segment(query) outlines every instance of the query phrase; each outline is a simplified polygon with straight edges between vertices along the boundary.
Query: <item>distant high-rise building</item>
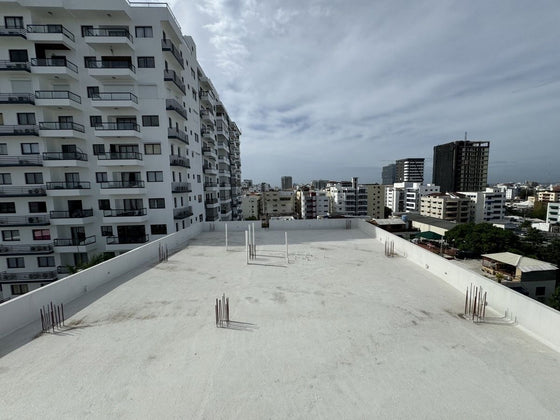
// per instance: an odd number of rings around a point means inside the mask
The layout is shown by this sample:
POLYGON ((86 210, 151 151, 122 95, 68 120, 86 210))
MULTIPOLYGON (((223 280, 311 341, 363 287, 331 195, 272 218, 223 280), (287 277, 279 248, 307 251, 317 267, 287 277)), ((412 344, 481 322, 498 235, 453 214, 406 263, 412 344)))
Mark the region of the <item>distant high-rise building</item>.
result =
POLYGON ((440 186, 442 192, 475 191, 481 191, 485 189, 487 184, 489 151, 489 141, 469 141, 465 139, 464 141, 456 141, 440 145, 434 147, 433 172, 432 183, 440 186))
POLYGON ((391 185, 395 183, 396 181, 396 165, 395 163, 384 166, 382 169, 382 184, 385 185, 391 185))
POLYGON ((423 183, 424 179, 424 158, 407 158, 405 159, 400 159, 396 161, 396 178, 395 182, 414 182, 423 183))
POLYGON ((285 176, 281 177, 281 189, 284 190, 292 190, 293 185, 292 178, 291 176, 285 176))
POLYGON ((326 180, 313 180, 311 184, 314 189, 319 190, 326 188, 328 181, 326 180))

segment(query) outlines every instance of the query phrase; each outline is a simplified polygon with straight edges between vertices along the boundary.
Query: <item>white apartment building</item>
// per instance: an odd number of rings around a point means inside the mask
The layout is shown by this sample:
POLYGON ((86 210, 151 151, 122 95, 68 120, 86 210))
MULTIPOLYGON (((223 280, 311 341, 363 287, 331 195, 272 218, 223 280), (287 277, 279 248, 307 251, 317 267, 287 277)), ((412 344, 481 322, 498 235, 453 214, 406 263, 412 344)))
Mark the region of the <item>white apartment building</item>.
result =
POLYGON ((319 217, 323 217, 329 215, 329 198, 326 191, 319 191, 307 189, 301 189, 296 192, 296 204, 300 219, 315 219, 319 217))
POLYGON ((449 193, 436 193, 421 197, 421 201, 420 214, 423 216, 433 217, 439 219, 457 222, 458 223, 469 223, 472 211, 470 209, 474 206, 470 198, 459 194, 447 192, 449 193))
POLYGON ((536 192, 536 197, 537 201, 550 202, 559 202, 560 200, 560 190, 556 189, 552 189, 548 190, 541 190, 536 192))
POLYGON ((118 255, 152 240, 205 220, 205 201, 203 159, 200 108, 211 109, 222 119, 221 129, 229 131, 229 136, 218 137, 217 176, 212 179, 225 185, 218 187, 220 214, 226 220, 239 217, 237 184, 240 180, 239 131, 227 115, 221 103, 208 101, 204 89, 208 79, 199 80, 202 70, 197 62, 196 47, 191 37, 182 35, 179 25, 165 4, 128 3, 124 0, 100 0, 95 2, 46 0, 26 1, 0 1, 0 203, 0 228, 2 235, 0 249, 0 272, 1 298, 6 299, 44 285, 65 274, 68 266, 79 266, 98 254, 118 255))
POLYGON ((560 202, 549 202, 547 207, 547 211, 546 222, 550 224, 553 224, 560 223, 560 202))
POLYGON ((474 205, 471 210, 472 211, 471 220, 476 223, 489 222, 500 220, 503 220, 505 216, 505 192, 492 188, 486 188, 486 191, 472 192, 460 192, 460 194, 467 196, 473 201, 474 205))
POLYGON ((402 182, 385 187, 385 205, 393 211, 393 213, 410 212, 420 212, 420 201, 421 197, 431 194, 440 192, 440 187, 432 184, 423 185, 423 184, 415 182, 402 182))
POLYGON ((358 178, 354 177, 351 181, 346 181, 335 183, 328 183, 326 189, 329 199, 329 211, 330 215, 357 216, 367 216, 368 206, 367 189, 362 185, 358 184, 358 178))
POLYGON ((274 190, 270 191, 265 191, 261 193, 261 215, 267 218, 282 216, 293 216, 294 212, 294 207, 295 195, 293 191, 287 191, 274 190))
POLYGON ((260 198, 261 198, 259 194, 253 194, 249 195, 243 195, 241 199, 241 204, 242 216, 243 220, 252 219, 259 219, 260 211, 260 198))

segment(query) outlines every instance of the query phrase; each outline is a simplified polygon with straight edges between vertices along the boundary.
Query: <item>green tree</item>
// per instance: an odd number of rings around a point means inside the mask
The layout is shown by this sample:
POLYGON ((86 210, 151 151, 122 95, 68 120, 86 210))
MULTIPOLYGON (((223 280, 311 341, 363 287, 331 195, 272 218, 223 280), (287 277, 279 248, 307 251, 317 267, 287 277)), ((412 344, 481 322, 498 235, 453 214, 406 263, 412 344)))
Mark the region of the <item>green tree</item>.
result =
POLYGON ((557 287, 547 303, 549 306, 555 309, 560 310, 560 287, 557 287))
POLYGON ((457 248, 464 251, 469 251, 477 255, 488 253, 502 252, 518 248, 519 244, 519 240, 513 232, 499 228, 487 223, 481 223, 477 224, 471 223, 459 225, 445 233, 445 237, 448 243, 457 248))

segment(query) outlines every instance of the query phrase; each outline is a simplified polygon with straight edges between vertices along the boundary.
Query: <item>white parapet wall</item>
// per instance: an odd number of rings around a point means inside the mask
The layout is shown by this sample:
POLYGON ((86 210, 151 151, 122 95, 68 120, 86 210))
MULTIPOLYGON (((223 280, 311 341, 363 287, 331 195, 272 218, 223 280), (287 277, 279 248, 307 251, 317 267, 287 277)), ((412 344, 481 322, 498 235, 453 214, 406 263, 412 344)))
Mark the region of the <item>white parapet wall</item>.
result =
POLYGON ((395 253, 417 264, 422 268, 429 271, 457 289, 464 293, 471 284, 481 287, 487 292, 489 306, 496 311, 503 314, 507 311, 522 329, 557 351, 560 351, 560 312, 553 309, 539 302, 512 290, 505 286, 460 266, 403 239, 393 234, 364 221, 356 221, 356 227, 368 235, 382 242, 393 241, 395 253))
POLYGON ((0 305, 0 338, 5 336, 31 323, 39 321, 39 308, 52 302, 56 304, 66 304, 106 283, 113 281, 133 270, 155 264, 159 261, 160 249, 165 249, 171 254, 185 247, 191 239, 197 236, 202 231, 203 227, 200 223, 139 247, 90 268, 69 276, 6 302, 0 305))
POLYGON ((360 219, 304 219, 302 220, 270 220, 270 230, 298 230, 321 229, 349 229, 356 226, 355 223, 360 219))

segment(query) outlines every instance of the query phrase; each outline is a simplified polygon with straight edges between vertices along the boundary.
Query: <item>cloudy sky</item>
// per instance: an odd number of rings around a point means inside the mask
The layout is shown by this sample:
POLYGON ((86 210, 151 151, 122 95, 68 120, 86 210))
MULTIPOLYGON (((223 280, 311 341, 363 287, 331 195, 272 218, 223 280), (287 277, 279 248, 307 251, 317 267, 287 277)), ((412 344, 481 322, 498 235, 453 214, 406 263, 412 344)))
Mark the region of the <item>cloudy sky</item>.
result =
POLYGON ((427 182, 431 182, 431 168, 434 145, 462 139, 466 130, 470 139, 491 141, 489 182, 531 180, 560 181, 560 3, 556 1, 475 1, 280 0, 174 0, 170 4, 185 33, 193 36, 197 44, 199 61, 217 89, 230 114, 242 131, 242 177, 278 185, 282 175, 292 175, 295 182, 308 182, 313 179, 346 179, 358 175, 362 182, 381 181, 381 167, 399 158, 426 157, 427 182))

